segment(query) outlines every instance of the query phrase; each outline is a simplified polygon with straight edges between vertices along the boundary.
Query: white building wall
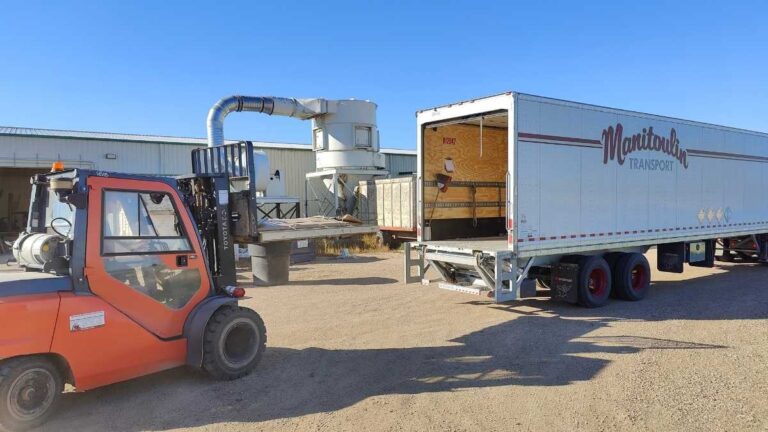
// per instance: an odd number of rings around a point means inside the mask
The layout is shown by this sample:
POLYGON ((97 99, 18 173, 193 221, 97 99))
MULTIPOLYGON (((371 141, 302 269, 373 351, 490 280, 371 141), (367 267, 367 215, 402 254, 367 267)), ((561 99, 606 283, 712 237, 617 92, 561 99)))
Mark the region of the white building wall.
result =
MULTIPOLYGON (((84 168, 126 173, 156 175, 177 175, 191 172, 191 151, 196 148, 205 147, 205 140, 190 139, 191 143, 178 142, 181 139, 173 138, 176 142, 160 142, 128 140, 85 139, 79 138, 32 135, 0 135, 0 167, 35 168, 49 168, 54 161, 61 160, 68 167, 84 168), (106 154, 116 155, 116 159, 107 159, 106 154)), ((315 171, 315 156, 310 146, 290 144, 281 149, 279 144, 269 143, 260 145, 257 141, 253 145, 266 152, 270 160, 270 169, 272 173, 279 169, 285 181, 287 195, 299 197, 303 201, 305 197, 305 174, 315 171)), ((385 149, 386 167, 391 176, 398 176, 400 172, 416 172, 416 154, 387 153, 385 149)))

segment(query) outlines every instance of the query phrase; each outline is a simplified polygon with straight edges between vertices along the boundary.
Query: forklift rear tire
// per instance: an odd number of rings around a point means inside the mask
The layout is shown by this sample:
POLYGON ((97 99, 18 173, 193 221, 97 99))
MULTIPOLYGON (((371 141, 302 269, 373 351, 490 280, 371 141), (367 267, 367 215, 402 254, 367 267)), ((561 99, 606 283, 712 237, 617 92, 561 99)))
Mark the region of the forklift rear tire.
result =
POLYGON ((237 306, 224 306, 215 312, 207 324, 204 339, 203 369, 215 379, 226 380, 233 380, 249 374, 257 365, 261 359, 266 346, 266 329, 260 316, 253 310, 237 306))
POLYGON ((45 422, 54 411, 62 393, 64 384, 61 373, 54 363, 45 358, 36 356, 13 358, 0 363, 0 430, 26 430, 39 426, 45 422))

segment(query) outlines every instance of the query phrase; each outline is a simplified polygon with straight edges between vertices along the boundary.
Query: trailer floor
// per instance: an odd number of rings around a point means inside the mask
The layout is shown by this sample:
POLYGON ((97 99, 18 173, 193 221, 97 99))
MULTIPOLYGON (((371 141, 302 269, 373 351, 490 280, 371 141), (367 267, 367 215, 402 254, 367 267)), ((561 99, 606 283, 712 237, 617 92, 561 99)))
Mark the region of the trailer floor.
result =
POLYGON ((292 267, 291 286, 249 289, 246 304, 261 313, 269 329, 268 351, 257 371, 244 379, 220 383, 181 368, 80 394, 66 394, 57 414, 44 429, 48 431, 283 430, 299 431, 424 430, 768 430, 768 268, 755 265, 718 264, 716 269, 688 269, 685 275, 656 274, 650 297, 639 303, 614 301, 602 309, 590 310, 537 298, 507 305, 495 305, 473 296, 417 285, 402 286, 402 254, 384 253, 345 261, 327 260, 292 267))
POLYGON ((424 244, 434 246, 439 246, 442 248, 448 248, 455 249, 459 251, 481 251, 490 253, 508 250, 508 244, 507 237, 480 237, 478 238, 457 239, 449 240, 434 240, 421 242, 424 244))

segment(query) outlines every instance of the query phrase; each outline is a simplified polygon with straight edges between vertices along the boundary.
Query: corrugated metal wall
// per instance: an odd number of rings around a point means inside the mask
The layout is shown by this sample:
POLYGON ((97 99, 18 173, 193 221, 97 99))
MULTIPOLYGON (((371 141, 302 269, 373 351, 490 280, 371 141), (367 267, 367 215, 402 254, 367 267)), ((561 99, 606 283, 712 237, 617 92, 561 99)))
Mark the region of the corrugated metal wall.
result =
POLYGON ((311 172, 315 171, 315 156, 312 150, 290 149, 261 148, 269 158, 271 171, 280 170, 281 176, 285 181, 286 191, 286 195, 301 198, 302 209, 304 205, 305 193, 305 174, 311 172))
POLYGON ((198 146, 191 145, 93 140, 64 139, 30 136, 0 136, 0 167, 49 167, 54 160, 61 160, 65 162, 65 166, 87 168, 109 171, 157 175, 172 175, 190 172, 190 151, 198 146), (106 154, 116 155, 116 159, 107 159, 106 154))
MULTIPOLYGON (((141 142, 32 136, 14 136, 0 135, 0 167, 39 167, 48 168, 54 160, 63 160, 66 166, 139 174, 162 175, 176 175, 190 172, 190 150, 205 145, 155 142, 141 142), (116 159, 106 159, 107 154, 116 155, 116 159)), ((272 172, 278 168, 286 183, 286 193, 290 196, 296 196, 303 200, 305 196, 304 178, 306 173, 315 171, 315 155, 310 149, 294 148, 281 149, 270 147, 260 149, 266 152, 269 158, 272 172)), ((392 153, 385 153, 386 168, 393 177, 402 173, 416 172, 416 155, 392 153)))
POLYGON ((396 177, 416 173, 417 159, 415 155, 397 154, 385 154, 386 162, 386 170, 390 173, 390 177, 396 177))

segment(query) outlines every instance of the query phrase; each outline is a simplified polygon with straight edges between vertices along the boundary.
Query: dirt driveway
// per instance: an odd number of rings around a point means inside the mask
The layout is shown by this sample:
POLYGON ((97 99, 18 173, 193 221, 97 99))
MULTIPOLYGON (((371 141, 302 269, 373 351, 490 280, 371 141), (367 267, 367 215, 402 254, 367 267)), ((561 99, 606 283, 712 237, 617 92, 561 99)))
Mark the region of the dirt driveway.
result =
POLYGON ((290 286, 249 289, 246 304, 262 314, 269 331, 268 350, 256 373, 234 382, 216 382, 182 368, 84 393, 66 395, 57 415, 44 429, 49 431, 278 430, 687 430, 768 430, 768 267, 720 264, 714 270, 688 269, 682 281, 677 275, 657 274, 650 296, 640 303, 614 301, 602 309, 590 310, 539 298, 498 306, 476 297, 418 285, 403 286, 401 254, 360 256, 348 261, 328 260, 293 267, 290 286))

